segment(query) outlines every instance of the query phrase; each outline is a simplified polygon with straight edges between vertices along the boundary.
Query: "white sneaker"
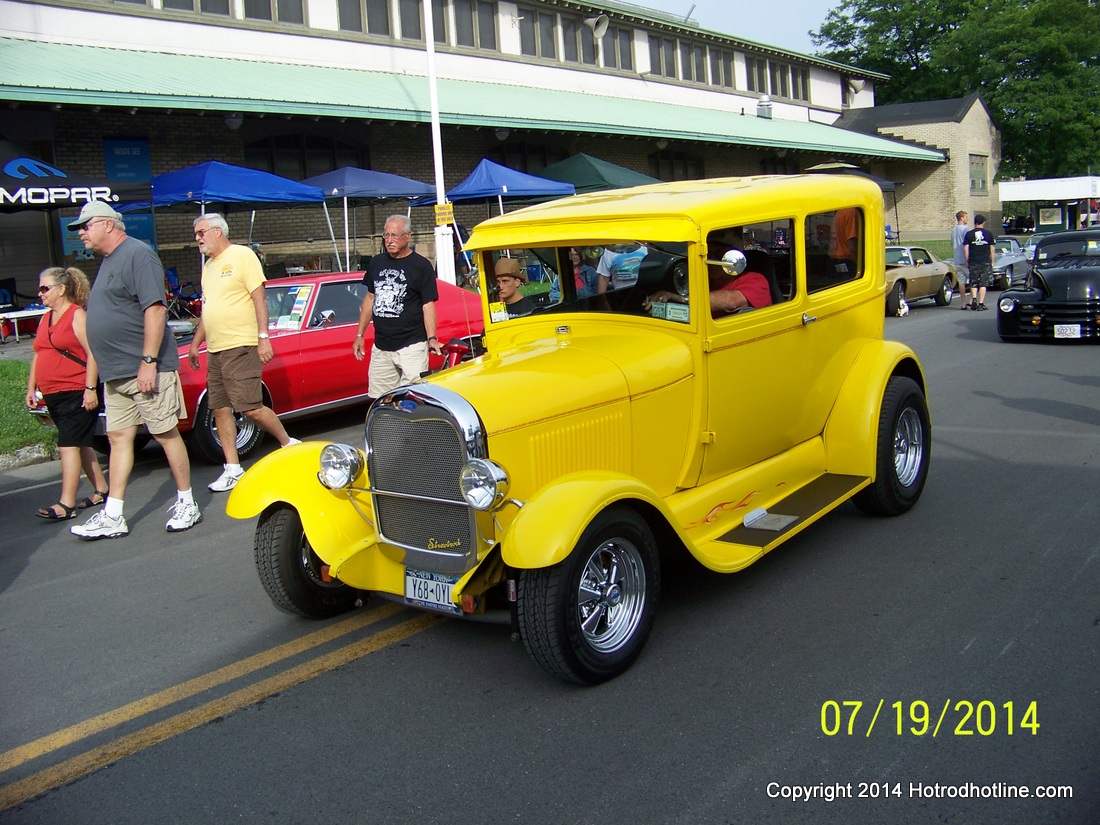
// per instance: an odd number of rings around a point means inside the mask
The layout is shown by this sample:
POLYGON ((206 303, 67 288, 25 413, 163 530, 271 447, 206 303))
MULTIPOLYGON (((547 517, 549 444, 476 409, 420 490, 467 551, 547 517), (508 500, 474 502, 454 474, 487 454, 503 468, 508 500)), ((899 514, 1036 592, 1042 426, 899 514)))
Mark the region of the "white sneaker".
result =
POLYGON ((304 443, 300 440, 292 437, 291 436, 286 444, 281 447, 288 447, 294 445, 304 443))
POLYGON ((192 502, 186 503, 178 500, 168 509, 172 514, 166 525, 166 531, 171 532, 181 532, 189 529, 201 522, 202 517, 196 503, 192 502))
POLYGON ((128 535, 128 526, 123 515, 116 518, 109 517, 104 510, 100 510, 91 516, 84 524, 72 526, 70 532, 83 540, 112 539, 128 535))
POLYGON ((208 489, 214 492, 225 492, 231 490, 243 476, 244 472, 242 468, 235 472, 230 470, 228 465, 224 465, 223 473, 213 482, 208 485, 208 489))

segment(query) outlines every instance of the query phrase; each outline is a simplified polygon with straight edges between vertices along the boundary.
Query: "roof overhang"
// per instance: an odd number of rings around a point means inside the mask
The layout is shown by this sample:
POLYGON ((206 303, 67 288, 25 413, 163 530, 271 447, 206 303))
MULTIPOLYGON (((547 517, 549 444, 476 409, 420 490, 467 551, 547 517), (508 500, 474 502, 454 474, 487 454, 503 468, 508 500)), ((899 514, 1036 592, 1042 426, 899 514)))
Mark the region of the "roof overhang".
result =
MULTIPOLYGON (((0 99, 29 103, 235 112, 430 123, 429 85, 423 76, 269 60, 262 61, 213 56, 179 54, 0 37, 0 99)), ((586 93, 580 106, 577 91, 441 78, 438 82, 440 122, 447 125, 521 128, 682 140, 899 160, 944 162, 944 153, 812 122, 762 118, 752 114, 586 93)))

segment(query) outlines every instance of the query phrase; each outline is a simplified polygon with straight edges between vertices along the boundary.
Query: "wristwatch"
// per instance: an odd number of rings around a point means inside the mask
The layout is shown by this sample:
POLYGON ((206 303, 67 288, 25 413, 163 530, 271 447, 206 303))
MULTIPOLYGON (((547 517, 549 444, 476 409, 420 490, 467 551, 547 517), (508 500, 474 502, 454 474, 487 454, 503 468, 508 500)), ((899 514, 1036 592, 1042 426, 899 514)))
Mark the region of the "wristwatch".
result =
POLYGON ((141 359, 143 363, 150 364, 158 364, 158 358, 153 356, 147 355, 143 355, 141 359))
POLYGON ((269 339, 270 337, 269 333, 258 333, 258 339, 269 339))

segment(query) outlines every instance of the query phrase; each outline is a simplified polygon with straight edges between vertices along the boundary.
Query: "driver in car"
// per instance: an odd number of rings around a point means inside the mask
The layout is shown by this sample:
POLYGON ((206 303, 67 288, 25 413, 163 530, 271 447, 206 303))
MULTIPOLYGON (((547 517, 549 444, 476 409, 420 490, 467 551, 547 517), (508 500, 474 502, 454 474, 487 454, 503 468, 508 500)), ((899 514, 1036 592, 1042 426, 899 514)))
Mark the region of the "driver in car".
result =
MULTIPOLYGON (((721 264, 708 260, 708 277, 710 292, 710 304, 712 316, 719 317, 741 311, 747 308, 759 308, 771 305, 772 301, 768 279, 761 273, 746 270, 747 260, 741 250, 731 246, 724 247, 711 244, 712 251, 722 252, 721 264)), ((674 292, 662 290, 650 295, 646 304, 647 311, 654 303, 687 303, 688 299, 674 292)))

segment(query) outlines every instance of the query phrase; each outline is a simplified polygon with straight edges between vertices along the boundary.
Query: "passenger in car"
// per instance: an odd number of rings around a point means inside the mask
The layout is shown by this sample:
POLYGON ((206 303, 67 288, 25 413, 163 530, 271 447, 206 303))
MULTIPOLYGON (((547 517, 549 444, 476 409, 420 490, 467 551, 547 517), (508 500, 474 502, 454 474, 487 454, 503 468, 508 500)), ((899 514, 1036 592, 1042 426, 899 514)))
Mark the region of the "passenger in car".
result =
POLYGON ((529 314, 534 310, 535 306, 531 300, 519 292, 520 286, 527 281, 517 258, 499 258, 494 267, 494 274, 499 293, 499 299, 504 305, 510 318, 529 314))
MULTIPOLYGON (((708 260, 709 299, 712 316, 719 317, 744 310, 769 306, 773 303, 770 286, 765 275, 755 271, 744 271, 747 264, 745 254, 739 249, 731 247, 722 252, 721 264, 708 260)), ((660 290, 648 298, 645 307, 647 311, 654 303, 688 303, 688 299, 674 292, 660 290)), ((722 250, 721 246, 710 244, 711 250, 722 250)))

